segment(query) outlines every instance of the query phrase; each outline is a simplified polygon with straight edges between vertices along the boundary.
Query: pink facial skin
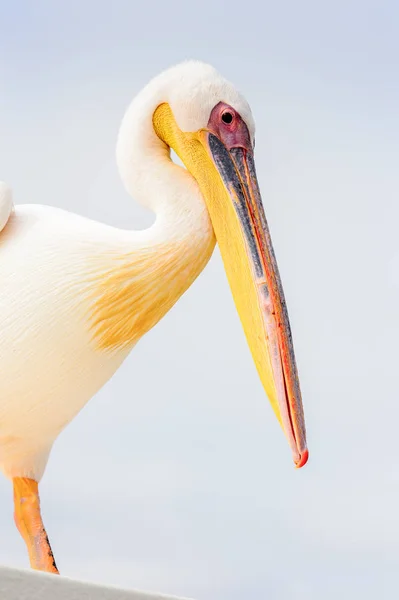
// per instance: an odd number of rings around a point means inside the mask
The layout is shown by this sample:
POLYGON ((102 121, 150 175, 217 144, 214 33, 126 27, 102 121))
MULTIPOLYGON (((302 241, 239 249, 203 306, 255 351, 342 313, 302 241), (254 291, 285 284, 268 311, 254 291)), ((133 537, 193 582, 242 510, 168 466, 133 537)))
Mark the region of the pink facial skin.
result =
POLYGON ((208 122, 207 129, 218 137, 229 151, 233 148, 242 148, 250 152, 254 152, 251 142, 249 132, 247 126, 237 111, 225 103, 220 102, 213 108, 208 122))

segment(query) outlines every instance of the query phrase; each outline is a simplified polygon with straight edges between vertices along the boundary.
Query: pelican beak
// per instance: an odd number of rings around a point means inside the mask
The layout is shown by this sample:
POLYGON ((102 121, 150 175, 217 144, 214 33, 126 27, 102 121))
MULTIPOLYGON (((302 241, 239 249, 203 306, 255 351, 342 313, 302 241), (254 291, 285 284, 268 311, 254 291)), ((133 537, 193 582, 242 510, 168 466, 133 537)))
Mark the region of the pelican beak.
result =
POLYGON ((225 193, 208 194, 208 208, 234 299, 255 364, 266 392, 290 445, 296 468, 304 466, 308 458, 303 408, 289 320, 283 290, 257 180, 252 144, 228 148, 213 131, 201 130, 200 140, 211 158, 221 180, 225 193))
POLYGON ((247 126, 238 113, 223 103, 216 105, 212 111, 207 127, 196 132, 183 132, 178 126, 169 104, 163 103, 156 110, 153 116, 154 129, 159 138, 176 152, 197 182, 206 202, 238 313, 263 386, 291 447, 293 458, 297 468, 304 466, 308 458, 305 427, 300 388, 288 315, 282 286, 262 202, 256 175, 252 144, 247 126), (226 121, 223 117, 226 112, 230 118, 226 121))

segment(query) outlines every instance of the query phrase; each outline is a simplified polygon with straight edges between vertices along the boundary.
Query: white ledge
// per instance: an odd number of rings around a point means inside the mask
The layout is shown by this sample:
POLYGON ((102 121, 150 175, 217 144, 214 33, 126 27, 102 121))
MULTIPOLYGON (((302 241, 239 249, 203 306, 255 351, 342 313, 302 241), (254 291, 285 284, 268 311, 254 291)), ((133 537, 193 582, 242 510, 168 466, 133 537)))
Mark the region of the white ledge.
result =
POLYGON ((0 599, 5 600, 31 600, 35 599, 46 600, 185 600, 174 597, 158 594, 122 589, 77 581, 61 576, 48 574, 30 570, 17 569, 0 566, 0 599))

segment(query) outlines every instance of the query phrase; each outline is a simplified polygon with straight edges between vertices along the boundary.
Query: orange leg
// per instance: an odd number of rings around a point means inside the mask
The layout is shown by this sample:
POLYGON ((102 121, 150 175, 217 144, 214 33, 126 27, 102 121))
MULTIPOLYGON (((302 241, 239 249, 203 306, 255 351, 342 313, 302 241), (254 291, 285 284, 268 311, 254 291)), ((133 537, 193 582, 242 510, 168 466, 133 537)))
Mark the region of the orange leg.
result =
POLYGON ((30 560, 30 564, 33 569, 59 574, 47 535, 42 520, 40 510, 40 503, 38 491, 38 483, 33 479, 17 477, 13 479, 14 495, 14 518, 18 529, 27 546, 30 560))

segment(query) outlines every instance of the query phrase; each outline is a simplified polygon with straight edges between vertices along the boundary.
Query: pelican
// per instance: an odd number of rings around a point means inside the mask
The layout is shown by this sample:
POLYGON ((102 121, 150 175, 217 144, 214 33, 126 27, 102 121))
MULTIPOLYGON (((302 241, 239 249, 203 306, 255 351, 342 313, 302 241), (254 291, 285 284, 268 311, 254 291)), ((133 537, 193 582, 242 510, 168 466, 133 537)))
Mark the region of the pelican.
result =
POLYGON ((256 177, 254 158, 255 128, 250 108, 243 96, 210 65, 189 60, 158 75, 135 97, 124 115, 117 142, 116 161, 127 193, 157 215, 152 226, 140 232, 115 228, 54 207, 30 204, 14 205, 10 188, 0 184, 0 373, 0 469, 13 483, 15 523, 27 546, 31 568, 54 573, 58 571, 42 519, 38 487, 56 437, 115 372, 141 337, 159 322, 204 269, 218 243, 232 294, 261 382, 288 441, 296 467, 302 467, 308 458, 301 394, 286 303, 256 177), (172 162, 171 149, 179 156, 185 168, 172 162))

